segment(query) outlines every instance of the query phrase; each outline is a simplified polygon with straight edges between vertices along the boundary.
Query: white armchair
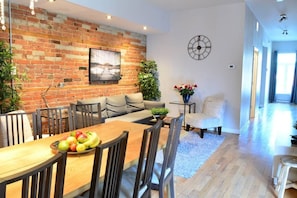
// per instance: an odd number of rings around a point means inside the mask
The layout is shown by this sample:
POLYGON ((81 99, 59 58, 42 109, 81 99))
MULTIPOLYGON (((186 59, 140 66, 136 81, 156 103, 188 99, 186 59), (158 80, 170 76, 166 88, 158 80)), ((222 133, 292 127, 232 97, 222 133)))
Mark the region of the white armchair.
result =
POLYGON ((225 99, 221 98, 212 97, 211 96, 206 98, 203 104, 202 111, 199 113, 190 113, 185 116, 186 128, 187 132, 188 131, 192 128, 199 128, 200 130, 200 137, 203 138, 204 134, 205 130, 206 132, 208 128, 215 128, 218 132, 219 135, 221 135, 221 131, 223 123, 223 118, 225 107, 225 99))

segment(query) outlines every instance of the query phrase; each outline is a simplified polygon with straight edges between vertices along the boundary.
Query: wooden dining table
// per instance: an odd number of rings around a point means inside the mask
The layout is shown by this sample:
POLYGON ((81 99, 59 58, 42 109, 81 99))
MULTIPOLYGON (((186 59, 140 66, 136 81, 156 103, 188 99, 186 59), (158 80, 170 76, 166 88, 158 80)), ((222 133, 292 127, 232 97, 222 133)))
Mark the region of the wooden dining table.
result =
MULTIPOLYGON (((54 153, 50 146, 53 142, 63 139, 65 136, 69 136, 70 132, 68 132, 61 134, 13 146, 5 147, 0 149, 0 178, 23 171, 48 159, 54 155, 54 153)), ((117 137, 125 131, 129 132, 124 168, 125 169, 137 163, 139 155, 144 129, 149 128, 149 125, 139 124, 130 122, 118 121, 111 121, 113 122, 104 123, 85 128, 79 129, 73 131, 80 131, 84 132, 91 131, 96 132, 103 143, 107 142, 117 137)), ((73 197, 78 195, 89 189, 90 185, 93 164, 94 156, 94 151, 82 154, 68 154, 67 158, 64 188, 64 197, 73 197)), ((16 182, 16 183, 8 185, 7 190, 7 197, 13 197, 15 198, 20 196, 20 183, 16 182)), ((162 128, 160 133, 159 144, 160 148, 166 144, 169 128, 162 128)), ((103 158, 102 165, 106 162, 103 158)))

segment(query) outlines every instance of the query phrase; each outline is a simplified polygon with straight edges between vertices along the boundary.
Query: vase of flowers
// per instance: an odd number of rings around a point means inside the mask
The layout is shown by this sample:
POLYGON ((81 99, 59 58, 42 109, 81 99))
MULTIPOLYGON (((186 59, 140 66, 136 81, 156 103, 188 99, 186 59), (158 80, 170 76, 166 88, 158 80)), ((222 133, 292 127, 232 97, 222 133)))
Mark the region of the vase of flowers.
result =
POLYGON ((179 85, 175 85, 174 88, 175 89, 181 94, 179 95, 182 95, 184 103, 188 103, 190 99, 190 95, 191 97, 194 93, 194 90, 198 87, 197 84, 183 84, 179 85))

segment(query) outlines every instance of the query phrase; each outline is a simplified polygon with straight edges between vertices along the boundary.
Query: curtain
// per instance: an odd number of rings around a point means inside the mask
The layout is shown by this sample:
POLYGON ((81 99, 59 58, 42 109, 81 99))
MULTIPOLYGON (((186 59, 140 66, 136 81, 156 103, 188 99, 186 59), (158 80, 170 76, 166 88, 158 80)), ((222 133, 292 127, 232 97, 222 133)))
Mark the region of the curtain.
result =
POLYGON ((271 65, 270 80, 269 91, 269 95, 268 97, 269 103, 275 102, 275 97, 276 81, 277 65, 277 58, 278 52, 276 51, 274 51, 272 55, 271 65))
POLYGON ((290 102, 293 103, 297 104, 297 78, 296 80, 297 76, 297 50, 296 53, 295 64, 294 77, 292 89, 291 100, 290 102))

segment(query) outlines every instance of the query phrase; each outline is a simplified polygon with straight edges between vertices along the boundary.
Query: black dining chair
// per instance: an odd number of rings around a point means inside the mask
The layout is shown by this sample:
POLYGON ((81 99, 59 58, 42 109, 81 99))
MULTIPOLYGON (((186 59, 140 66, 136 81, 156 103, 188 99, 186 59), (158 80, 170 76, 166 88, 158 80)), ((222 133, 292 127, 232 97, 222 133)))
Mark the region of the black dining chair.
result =
POLYGON ((46 161, 27 170, 22 171, 19 173, 2 178, 0 178, 0 198, 6 198, 6 193, 7 185, 20 181, 22 181, 21 185, 21 189, 19 191, 20 195, 19 197, 25 198, 30 197, 34 197, 51 198, 49 197, 62 198, 63 196, 64 187, 65 169, 67 156, 67 152, 59 152, 54 156, 46 161), (54 193, 55 194, 51 195, 51 185, 54 184, 54 193), (52 174, 55 172, 57 174, 52 174))
POLYGON ((120 188, 122 174, 126 151, 127 142, 128 136, 128 132, 124 131, 119 137, 103 144, 101 144, 96 147, 94 161, 91 183, 90 189, 81 195, 76 198, 84 198, 82 197, 90 198, 95 198, 99 197, 110 198, 115 198, 119 196, 119 186, 120 188), (105 167, 101 167, 101 164, 104 151, 108 152, 107 155, 107 162, 105 167), (100 178, 101 168, 106 171, 104 173, 104 178, 100 178))
POLYGON ((37 117, 37 123, 38 137, 42 139, 42 134, 47 134, 50 136, 58 134, 69 131, 74 130, 73 121, 73 117, 70 106, 64 106, 60 107, 40 108, 36 109, 37 117))
POLYGON ((159 120, 155 125, 149 128, 144 130, 142 142, 139 159, 137 165, 131 167, 123 172, 121 185, 120 192, 120 198, 128 198, 151 197, 151 184, 153 169, 155 161, 156 154, 158 147, 160 132, 162 124, 162 120, 159 120))
POLYGON ((91 126, 97 124, 102 123, 103 121, 101 117, 101 107, 100 103, 94 103, 90 104, 70 104, 72 112, 73 117, 73 121, 74 129, 77 129, 91 126))
POLYGON ((37 128, 36 113, 34 112, 26 112, 22 110, 18 110, 4 114, 0 114, 0 148, 3 147, 10 146, 18 144, 23 143, 37 139, 37 128))
POLYGON ((158 190, 159 192, 159 197, 164 198, 165 188, 170 189, 170 197, 175 197, 174 188, 174 167, 177 150, 182 124, 184 117, 182 113, 179 117, 175 118, 172 119, 170 125, 170 130, 169 132, 167 141, 166 146, 163 151, 163 159, 162 163, 155 163, 154 168, 151 188, 154 190, 158 190))

